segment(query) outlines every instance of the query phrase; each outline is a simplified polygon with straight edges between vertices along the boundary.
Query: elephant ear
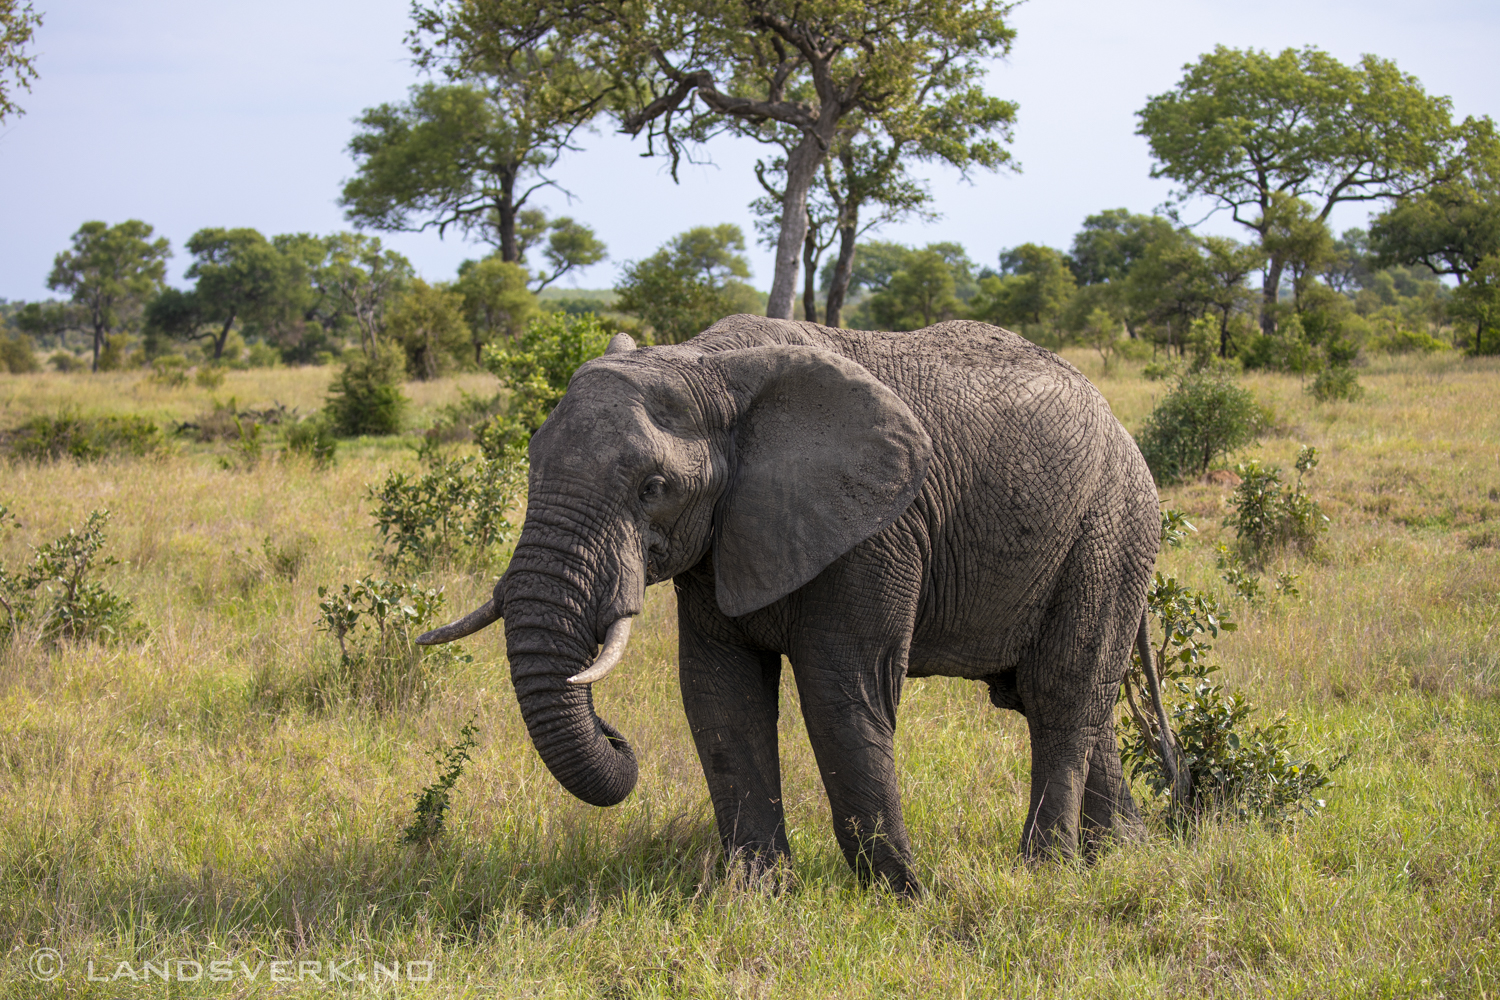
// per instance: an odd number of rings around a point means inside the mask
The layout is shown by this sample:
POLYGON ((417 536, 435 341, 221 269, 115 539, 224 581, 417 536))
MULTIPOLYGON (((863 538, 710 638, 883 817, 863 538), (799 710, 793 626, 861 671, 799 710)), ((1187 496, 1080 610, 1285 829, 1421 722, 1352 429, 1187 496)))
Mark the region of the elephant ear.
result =
POLYGON ((931 438, 908 406, 861 365, 824 349, 796 346, 766 346, 706 355, 701 363, 720 370, 735 401, 730 484, 715 514, 714 556, 717 602, 731 618, 757 610, 805 585, 839 557, 896 520, 921 489, 932 454, 931 438))

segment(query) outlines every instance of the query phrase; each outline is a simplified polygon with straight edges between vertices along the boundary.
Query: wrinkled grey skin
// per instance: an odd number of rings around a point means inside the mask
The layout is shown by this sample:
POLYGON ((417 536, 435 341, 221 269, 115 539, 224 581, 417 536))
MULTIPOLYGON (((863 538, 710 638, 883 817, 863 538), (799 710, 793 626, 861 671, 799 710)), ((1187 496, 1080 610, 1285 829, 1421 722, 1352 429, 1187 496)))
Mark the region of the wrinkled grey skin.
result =
MULTIPOLYGON (((776 730, 782 653, 790 660, 841 849, 861 877, 880 876, 899 892, 919 892, 900 803, 892 746, 903 680, 940 674, 986 682, 994 705, 1025 713, 1032 746, 1030 806, 1020 845, 1027 856, 1069 855, 1110 835, 1134 837, 1141 824, 1122 774, 1112 711, 1140 619, 1159 538, 1158 496, 1137 448, 1098 393, 1072 365, 1008 332, 978 323, 953 322, 910 333, 877 333, 736 315, 681 346, 633 350, 623 339, 577 372, 565 397, 532 440, 528 512, 513 560, 496 590, 517 696, 531 736, 549 770, 575 795, 598 806, 616 804, 634 788, 638 769, 628 742, 593 711, 590 686, 570 686, 616 619, 641 613, 646 586, 672 578, 677 589, 681 692, 725 847, 758 869, 787 857, 776 730)), ((628 660, 607 683, 630 684, 628 660)))

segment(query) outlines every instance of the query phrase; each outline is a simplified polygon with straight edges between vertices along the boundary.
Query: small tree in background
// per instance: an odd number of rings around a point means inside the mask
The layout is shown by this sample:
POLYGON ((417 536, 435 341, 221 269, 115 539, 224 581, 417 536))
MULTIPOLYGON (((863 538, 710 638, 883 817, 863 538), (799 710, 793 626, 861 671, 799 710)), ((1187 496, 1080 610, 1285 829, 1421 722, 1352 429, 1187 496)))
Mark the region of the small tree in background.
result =
POLYGON ((492 346, 486 352, 486 366, 511 393, 505 414, 475 433, 485 457, 498 460, 509 451, 524 451, 529 440, 563 396, 574 372, 584 363, 603 354, 612 335, 594 314, 578 316, 555 312, 533 320, 521 343, 512 347, 492 346))
POLYGON ((760 311, 760 295, 742 280, 750 276, 743 233, 737 225, 725 224, 711 227, 697 227, 672 238, 651 257, 624 265, 621 281, 616 287, 618 310, 634 314, 650 325, 657 343, 680 343, 694 336, 728 314, 760 311))
POLYGON ((42 26, 43 14, 35 11, 30 0, 23 3, 18 0, 0 0, 0 124, 9 116, 20 116, 25 113, 14 101, 12 96, 17 88, 30 92, 32 81, 38 77, 34 62, 35 55, 26 51, 27 46, 33 41, 36 28, 42 26))
POLYGON ((172 254, 166 238, 151 239, 153 227, 139 220, 128 220, 113 227, 97 220, 84 223, 72 238, 73 248, 56 256, 47 284, 50 289, 70 292, 73 301, 83 310, 93 337, 93 367, 96 372, 107 335, 120 329, 161 285, 165 274, 165 260, 172 254))
POLYGON ((372 354, 360 354, 349 358, 330 386, 325 409, 336 432, 342 436, 376 435, 382 436, 400 433, 407 401, 400 387, 405 376, 406 359, 401 347, 386 343, 372 354))
POLYGON ((518 341, 539 308, 536 296, 529 290, 527 272, 519 264, 505 261, 496 255, 476 261, 464 261, 458 269, 458 280, 452 288, 463 297, 463 306, 476 366, 483 363, 483 347, 505 341, 518 341))
POLYGON ((417 277, 391 306, 386 322, 390 336, 405 352, 407 374, 419 379, 430 380, 467 361, 471 335, 463 316, 464 298, 459 292, 443 286, 434 286, 417 277))

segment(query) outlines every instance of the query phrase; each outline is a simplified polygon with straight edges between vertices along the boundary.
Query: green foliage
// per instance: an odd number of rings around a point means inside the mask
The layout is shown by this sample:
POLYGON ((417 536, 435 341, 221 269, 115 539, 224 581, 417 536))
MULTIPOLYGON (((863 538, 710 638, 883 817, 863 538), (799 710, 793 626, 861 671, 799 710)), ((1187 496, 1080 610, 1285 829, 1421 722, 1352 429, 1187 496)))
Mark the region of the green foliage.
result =
POLYGON ((437 780, 415 795, 414 819, 403 831, 402 842, 409 844, 427 844, 443 832, 446 813, 450 805, 453 788, 462 775, 465 764, 472 760, 471 753, 477 746, 476 737, 479 731, 475 721, 476 717, 472 717, 460 731, 460 740, 449 748, 436 747, 433 752, 433 759, 441 770, 437 780))
POLYGON ((1178 509, 1166 508, 1161 513, 1161 545, 1175 548, 1181 547, 1187 538, 1189 532, 1196 533, 1197 529, 1187 518, 1186 514, 1178 509))
POLYGON ((402 350, 391 345, 385 345, 371 354, 357 354, 349 357, 330 385, 325 410, 336 434, 346 437, 365 435, 383 436, 399 433, 408 401, 400 388, 405 375, 406 360, 402 350))
POLYGON ((1369 246, 1378 264, 1419 265, 1433 273, 1464 278, 1479 267, 1484 259, 1500 252, 1500 145, 1487 118, 1481 128, 1474 128, 1466 138, 1464 154, 1458 170, 1440 184, 1400 199, 1370 223, 1369 246))
POLYGON ((680 343, 698 334, 726 315, 758 310, 759 296, 742 279, 750 276, 743 233, 737 225, 695 227, 672 238, 654 254, 640 261, 627 262, 622 269, 616 309, 635 315, 651 327, 656 343, 680 343))
POLYGON ((462 294, 445 286, 433 286, 418 277, 396 298, 386 318, 387 333, 405 352, 407 374, 419 379, 431 380, 469 362, 472 350, 470 333, 464 318, 464 298, 462 294))
POLYGON ((592 315, 574 316, 563 313, 551 313, 533 320, 521 342, 513 347, 491 346, 486 353, 485 365, 510 392, 506 413, 475 433, 483 452, 492 459, 511 449, 524 451, 529 440, 563 396, 574 372, 587 361, 602 355, 611 336, 598 318, 592 315))
POLYGON ((439 460, 431 470, 415 476, 393 470, 379 487, 370 487, 366 496, 376 505, 371 511, 384 543, 378 558, 390 568, 422 572, 437 566, 456 565, 477 569, 491 565, 498 549, 513 541, 517 529, 508 518, 518 510, 526 491, 526 465, 513 451, 495 460, 477 456, 451 461, 439 460))
POLYGON ((48 357, 48 361, 58 372, 67 373, 82 371, 88 368, 88 362, 67 350, 58 350, 48 357))
MULTIPOLYGON (((1274 824, 1290 822, 1297 814, 1314 815, 1327 804, 1318 794, 1331 786, 1331 775, 1348 759, 1345 754, 1325 766, 1300 753, 1288 733, 1284 715, 1262 724, 1251 721, 1256 710, 1240 691, 1229 691, 1213 676, 1219 668, 1207 660, 1220 633, 1232 632, 1238 627, 1211 596, 1184 587, 1174 579, 1157 573, 1148 592, 1147 607, 1153 627, 1154 657, 1165 694, 1176 694, 1168 714, 1178 750, 1191 778, 1192 794, 1168 813, 1169 820, 1178 825, 1219 815, 1274 824)), ((1124 763, 1159 796, 1170 795, 1172 785, 1155 746, 1159 737, 1134 699, 1144 682, 1138 654, 1134 656, 1123 694, 1130 712, 1121 749, 1124 763)))
POLYGON ((83 324, 92 330, 94 359, 97 370, 107 334, 119 330, 161 285, 165 274, 165 260, 172 253, 165 237, 152 241, 153 227, 138 220, 128 220, 113 227, 99 221, 85 222, 72 237, 73 249, 57 255, 48 282, 49 289, 68 291, 81 314, 83 324))
POLYGON ((482 349, 489 344, 519 340, 531 319, 539 310, 538 298, 529 290, 527 271, 517 263, 508 262, 495 255, 476 261, 464 261, 458 269, 458 280, 453 287, 463 298, 463 307, 474 353, 473 361, 477 366, 483 362, 482 349))
POLYGON ((294 694, 311 709, 325 711, 349 703, 381 713, 427 702, 442 668, 472 659, 453 643, 430 649, 416 645, 415 638, 440 622, 444 599, 438 590, 367 576, 333 593, 321 585, 318 589, 320 617, 316 628, 333 636, 338 646, 338 661, 294 685, 291 691, 262 690, 262 698, 281 700, 294 694))
POLYGON ((1294 484, 1283 484, 1281 469, 1254 460, 1236 466, 1235 472, 1242 480, 1228 501, 1234 512, 1223 523, 1236 531, 1238 553, 1252 567, 1261 568, 1267 559, 1289 547, 1307 553, 1313 549, 1321 533, 1327 530, 1329 520, 1318 505, 1302 488, 1303 476, 1318 465, 1316 449, 1306 445, 1300 451, 1296 462, 1297 478, 1294 484))
POLYGON ((294 454, 305 456, 312 461, 315 468, 326 469, 332 466, 336 458, 338 439, 330 418, 324 413, 320 412, 301 421, 288 425, 284 433, 284 439, 287 449, 294 454))
POLYGON ((974 318, 1017 329, 1038 326, 1050 329, 1057 328, 1075 289, 1075 279, 1065 256, 1055 249, 1035 244, 1025 244, 1000 253, 1000 275, 983 277, 979 282, 980 290, 970 307, 974 318))
POLYGON ((912 251, 901 268, 891 275, 888 284, 869 299, 868 308, 875 325, 882 329, 901 331, 924 328, 940 321, 954 318, 963 307, 955 295, 955 282, 952 268, 941 253, 931 248, 912 251))
POLYGON ((1265 420, 1250 390, 1237 384, 1232 375, 1223 369, 1210 367, 1196 372, 1189 371, 1179 376, 1174 386, 1154 408, 1137 438, 1137 442, 1158 484, 1165 484, 1205 473, 1217 458, 1255 440, 1265 420))
MULTIPOLYGON (((0 608, 6 615, 0 623, 0 638, 12 640, 25 635, 34 635, 46 641, 104 639, 118 637, 127 626, 133 611, 133 603, 110 590, 95 578, 101 569, 118 563, 113 557, 97 557, 106 543, 105 527, 110 517, 109 510, 93 510, 80 530, 70 528, 66 534, 35 548, 31 564, 14 576, 0 563, 0 608)), ((16 521, 6 505, 0 503, 0 531, 16 521)))
POLYGON ((68 457, 78 461, 93 461, 115 455, 144 456, 161 448, 164 442, 162 433, 154 422, 139 416, 111 416, 86 418, 73 411, 62 411, 55 417, 37 416, 22 425, 10 436, 9 449, 16 457, 38 462, 55 461, 68 457))
POLYGON ((16 87, 30 92, 32 82, 39 76, 35 67, 35 54, 26 49, 33 42, 36 30, 43 22, 43 13, 35 11, 33 3, 28 0, 5 0, 0 6, 0 124, 9 116, 20 116, 26 112, 13 101, 16 87))
POLYGON ((8 335, 2 323, 0 323, 0 371, 6 371, 12 374, 25 374, 40 371, 42 367, 35 354, 35 344, 31 336, 24 333, 8 335))
POLYGON ((1472 351, 1475 355, 1500 353, 1500 250, 1481 260, 1454 294, 1451 309, 1454 316, 1472 325, 1474 332, 1472 351))
POLYGON ((1306 391, 1319 402, 1327 402, 1335 400, 1356 400, 1363 394, 1363 390, 1353 369, 1345 365, 1330 365, 1321 369, 1306 391))

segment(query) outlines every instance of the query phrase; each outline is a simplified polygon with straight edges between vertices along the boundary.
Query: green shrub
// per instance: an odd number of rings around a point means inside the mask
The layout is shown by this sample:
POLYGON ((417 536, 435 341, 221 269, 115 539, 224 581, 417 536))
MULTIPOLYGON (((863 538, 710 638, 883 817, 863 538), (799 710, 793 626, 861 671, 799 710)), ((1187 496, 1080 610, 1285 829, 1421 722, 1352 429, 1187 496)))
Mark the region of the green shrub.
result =
MULTIPOLYGON (((1228 690, 1213 676, 1219 668, 1207 662, 1213 639, 1238 627, 1212 597, 1181 586, 1175 579, 1157 573, 1148 594, 1148 614, 1153 622, 1152 641, 1164 697, 1172 702, 1167 714, 1179 763, 1190 778, 1190 790, 1168 808, 1168 821, 1177 826, 1219 815, 1271 823, 1285 823, 1299 814, 1313 815, 1327 804, 1318 794, 1331 785, 1331 774, 1347 760, 1347 753, 1325 766, 1299 752, 1287 731, 1284 715, 1262 724, 1251 721, 1256 709, 1241 692, 1228 690)), ((1134 693, 1146 689, 1137 654, 1121 692, 1129 713, 1122 723, 1122 757, 1134 776, 1143 779, 1158 797, 1170 797, 1173 788, 1159 750, 1161 736, 1134 693)))
POLYGON ((440 623, 444 599, 440 591, 367 576, 331 595, 326 587, 318 587, 320 617, 317 628, 335 637, 338 659, 285 687, 269 684, 263 676, 257 683, 258 700, 276 703, 294 699, 319 712, 350 704, 380 712, 426 703, 444 667, 472 659, 453 643, 431 648, 416 646, 415 637, 440 623))
POLYGON ((1280 468, 1264 465, 1255 460, 1238 465, 1235 470, 1242 480, 1228 500, 1234 511, 1223 523, 1236 531, 1237 554, 1251 567, 1259 568, 1272 556, 1288 547, 1294 547, 1304 553, 1310 552, 1329 523, 1319 506, 1302 488, 1303 476, 1318 465, 1317 449, 1309 446, 1301 448, 1295 465, 1298 474, 1295 484, 1284 485, 1280 468))
POLYGON ((12 374, 26 374, 40 371, 42 366, 36 357, 34 343, 31 337, 25 334, 17 334, 13 336, 7 336, 0 332, 0 371, 7 371, 12 374))
POLYGON ((75 412, 63 411, 55 417, 39 416, 27 421, 10 436, 9 448, 15 456, 37 462, 54 461, 67 457, 80 461, 92 461, 115 455, 143 456, 159 449, 163 443, 163 435, 155 423, 139 416, 114 416, 83 418, 75 412))
POLYGON ((460 731, 461 739, 450 748, 436 747, 433 752, 433 760, 442 769, 436 781, 414 795, 416 802, 413 821, 403 830, 402 842, 409 844, 426 844, 443 832, 445 817, 451 803, 452 790, 463 773, 464 765, 472 760, 471 753, 476 747, 478 730, 474 716, 460 731))
POLYGON ((216 365, 200 365, 194 376, 194 382, 199 387, 213 392, 223 386, 226 376, 224 368, 216 365))
MULTIPOLYGON (((47 641, 65 638, 77 640, 115 638, 127 627, 133 610, 132 602, 114 593, 94 578, 99 570, 118 563, 113 557, 97 558, 106 541, 104 528, 110 516, 108 510, 93 510, 80 530, 69 529, 67 533, 35 549, 31 564, 15 576, 0 564, 0 637, 9 640, 28 633, 47 641)), ((14 517, 5 505, 0 503, 0 530, 14 523, 14 517)))
POLYGON ((1306 391, 1319 402, 1327 402, 1335 400, 1357 400, 1364 392, 1358 382, 1356 373, 1349 367, 1340 365, 1325 367, 1319 371, 1313 382, 1308 385, 1306 391))
POLYGON ((56 371, 64 373, 76 372, 85 370, 89 367, 89 363, 72 352, 64 350, 60 350, 53 353, 48 359, 48 363, 52 365, 56 371))
POLYGON ((151 363, 151 373, 148 377, 150 381, 171 388, 178 388, 186 385, 189 379, 186 369, 186 360, 181 354, 168 354, 155 357, 151 363))
POLYGON ((524 450, 531 437, 565 393, 573 373, 586 362, 603 354, 611 335, 601 321, 592 314, 578 316, 552 312, 533 319, 518 345, 491 345, 485 351, 485 365, 510 392, 505 413, 475 433, 483 453, 493 458, 508 449, 524 450))
POLYGON ((288 425, 283 436, 287 449, 294 454, 307 456, 317 469, 330 468, 336 459, 338 440, 328 417, 320 412, 298 422, 288 425))
POLYGON ((453 461, 440 461, 424 475, 390 472, 382 485, 369 488, 368 498, 376 503, 372 512, 384 543, 378 558, 389 567, 421 572, 438 565, 489 566, 498 548, 513 540, 516 529, 507 516, 518 509, 526 490, 526 468, 524 459, 512 452, 498 459, 471 457, 453 461))
POLYGON ((1239 385, 1228 371, 1211 367, 1200 371, 1183 373, 1153 410, 1137 438, 1137 443, 1158 484, 1166 484, 1206 472, 1216 459, 1255 440, 1265 421, 1251 391, 1239 385))
POLYGON ((400 387, 405 377, 405 357, 399 348, 387 344, 372 355, 358 354, 349 359, 330 385, 326 409, 336 434, 347 437, 364 435, 385 436, 400 432, 407 401, 400 387))

